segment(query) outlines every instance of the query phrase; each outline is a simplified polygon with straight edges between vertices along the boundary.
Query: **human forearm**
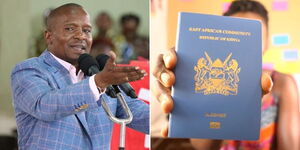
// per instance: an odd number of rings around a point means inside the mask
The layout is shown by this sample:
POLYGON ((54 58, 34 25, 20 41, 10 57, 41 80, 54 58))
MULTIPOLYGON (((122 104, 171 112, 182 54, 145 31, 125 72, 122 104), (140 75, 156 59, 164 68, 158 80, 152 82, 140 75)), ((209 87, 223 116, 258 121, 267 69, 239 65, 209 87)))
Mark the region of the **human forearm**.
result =
POLYGON ((299 150, 300 148, 299 144, 300 138, 300 129, 299 111, 298 106, 299 98, 298 94, 297 87, 294 80, 291 76, 287 75, 284 76, 280 78, 282 78, 281 82, 279 82, 281 89, 279 105, 279 112, 277 130, 277 141, 278 145, 277 146, 279 150, 299 150))

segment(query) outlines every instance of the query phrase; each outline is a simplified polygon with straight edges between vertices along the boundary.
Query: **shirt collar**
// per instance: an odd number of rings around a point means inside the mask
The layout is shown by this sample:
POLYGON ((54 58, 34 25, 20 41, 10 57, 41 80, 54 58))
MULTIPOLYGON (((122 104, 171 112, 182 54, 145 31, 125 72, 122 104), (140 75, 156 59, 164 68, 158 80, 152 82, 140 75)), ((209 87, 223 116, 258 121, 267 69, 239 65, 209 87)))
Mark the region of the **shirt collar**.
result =
MULTIPOLYGON (((61 64, 65 69, 67 69, 68 72, 75 75, 76 77, 76 67, 68 62, 65 61, 59 58, 53 54, 54 53, 49 52, 54 58, 54 59, 58 61, 60 65, 61 64)), ((78 75, 79 75, 84 73, 80 70, 79 69, 78 75)))
POLYGON ((50 52, 50 53, 55 59, 56 60, 66 69, 69 71, 73 68, 77 69, 74 67, 76 66, 74 66, 68 62, 65 61, 59 58, 50 52))

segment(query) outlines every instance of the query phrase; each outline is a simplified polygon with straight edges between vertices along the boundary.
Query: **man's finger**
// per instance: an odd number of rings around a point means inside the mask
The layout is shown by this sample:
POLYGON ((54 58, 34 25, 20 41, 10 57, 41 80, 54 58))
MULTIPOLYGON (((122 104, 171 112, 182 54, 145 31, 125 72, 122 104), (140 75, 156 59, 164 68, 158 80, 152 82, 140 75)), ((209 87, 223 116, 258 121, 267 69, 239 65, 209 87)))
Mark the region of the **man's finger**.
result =
POLYGON ((115 79, 111 81, 114 83, 112 84, 122 84, 122 83, 134 81, 142 79, 144 76, 144 74, 139 73, 135 72, 131 72, 129 73, 119 73, 113 77, 115 79))
POLYGON ((163 129, 162 127, 161 134, 163 137, 167 137, 168 135, 168 125, 166 125, 163 129))
POLYGON ((177 58, 174 46, 173 48, 169 49, 165 54, 164 52, 163 58, 164 64, 167 69, 173 69, 175 66, 177 62, 177 58))
POLYGON ((129 76, 128 79, 127 83, 128 82, 130 82, 143 79, 144 77, 144 75, 142 74, 137 74, 133 76, 129 76))
POLYGON ((109 56, 109 60, 108 58, 107 63, 115 64, 116 56, 116 54, 112 51, 110 51, 106 54, 109 56))
POLYGON ((141 78, 145 76, 145 74, 139 71, 133 71, 135 72, 130 72, 118 73, 119 75, 120 73, 119 78, 126 78, 127 76, 128 79, 141 78))
POLYGON ((262 91, 263 95, 261 96, 263 96, 267 94, 272 90, 273 84, 272 80, 269 74, 266 73, 262 73, 261 80, 262 91))
POLYGON ((115 66, 114 69, 114 71, 119 72, 123 72, 138 71, 139 69, 139 67, 133 66, 115 66))

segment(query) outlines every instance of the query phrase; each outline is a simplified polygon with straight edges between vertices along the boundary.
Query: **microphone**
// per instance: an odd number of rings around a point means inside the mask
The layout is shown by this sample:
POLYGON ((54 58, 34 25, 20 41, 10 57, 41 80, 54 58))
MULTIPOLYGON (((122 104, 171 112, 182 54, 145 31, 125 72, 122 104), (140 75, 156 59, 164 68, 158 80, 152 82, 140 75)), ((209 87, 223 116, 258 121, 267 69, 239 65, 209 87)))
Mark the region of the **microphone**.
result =
MULTIPOLYGON (((117 86, 119 86, 119 87, 126 95, 131 97, 132 98, 137 98, 137 96, 134 89, 132 87, 129 83, 124 83, 117 86)), ((101 54, 97 56, 96 59, 99 65, 99 69, 100 71, 103 70, 104 67, 106 63, 109 58, 109 56, 104 54, 101 54)))
POLYGON ((92 76, 92 75, 97 73, 101 71, 99 71, 99 66, 97 62, 88 54, 84 53, 86 54, 81 54, 78 59, 79 68, 84 72, 84 74, 88 76, 92 76))
MULTIPOLYGON (((99 66, 98 64, 93 57, 88 54, 84 53, 86 54, 81 54, 78 59, 79 68, 83 71, 84 74, 88 76, 92 76, 92 75, 97 73, 101 71, 99 71, 99 66)), ((113 87, 112 86, 108 86, 106 90, 106 94, 113 98, 116 98, 117 96, 115 91, 113 87)))
MULTIPOLYGON (((109 118, 112 121, 116 123, 120 124, 120 135, 119 148, 120 150, 124 150, 125 146, 125 137, 126 131, 125 133, 126 124, 128 124, 132 121, 133 117, 132 113, 127 104, 121 92, 117 86, 113 85, 114 86, 108 86, 106 90, 106 94, 112 97, 117 99, 120 103, 123 109, 127 116, 127 118, 118 118, 114 116, 109 106, 104 99, 102 99, 101 104, 106 114, 109 118)), ((83 74, 90 76, 99 72, 99 66, 97 62, 93 59, 93 57, 88 54, 83 54, 79 57, 78 61, 80 69, 85 73, 83 74)), ((101 65, 102 68, 101 71, 104 67, 107 59, 106 58, 104 65, 101 65)))

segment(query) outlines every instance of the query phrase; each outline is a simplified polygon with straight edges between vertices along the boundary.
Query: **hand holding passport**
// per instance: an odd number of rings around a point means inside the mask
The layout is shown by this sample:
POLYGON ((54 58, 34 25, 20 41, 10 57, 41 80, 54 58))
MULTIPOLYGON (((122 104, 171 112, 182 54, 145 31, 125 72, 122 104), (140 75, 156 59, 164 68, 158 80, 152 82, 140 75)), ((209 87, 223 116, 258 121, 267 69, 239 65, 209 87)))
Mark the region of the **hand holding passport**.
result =
MULTIPOLYGON (((173 109, 174 103, 173 105, 173 100, 171 96, 171 91, 170 87, 175 83, 175 76, 172 70, 175 67, 177 59, 175 50, 174 49, 170 49, 166 54, 160 55, 158 59, 154 71, 153 69, 153 73, 157 80, 154 89, 152 86, 152 90, 157 99, 160 101, 162 108, 163 109, 165 113, 170 113, 173 109)), ((263 74, 261 77, 262 93, 265 94, 269 92, 271 88, 272 84, 272 82, 270 78, 267 74, 263 74)), ((166 132, 163 132, 166 137, 167 134, 167 130, 164 131, 166 132)), ((190 51, 185 51, 186 53, 190 53, 190 51)), ((207 45, 203 45, 203 47, 207 47, 207 45)), ((198 135, 202 138, 204 136, 198 135)), ((184 81, 179 81, 182 82, 186 82, 184 81)), ((201 105, 200 108, 198 109, 201 109, 201 105)), ((175 124, 172 125, 175 126, 175 124)), ((184 108, 187 109, 189 108, 184 108)), ((177 137, 179 136, 174 136, 177 137)))
MULTIPOLYGON (((172 87, 175 82, 175 76, 173 70, 176 66, 177 57, 176 56, 175 48, 171 48, 165 53, 160 55, 157 59, 154 70, 153 69, 153 74, 156 79, 155 83, 151 90, 154 95, 161 105, 161 109, 166 113, 170 113, 172 111, 173 107, 173 100, 171 94, 170 87, 172 87), (165 73, 164 77, 161 77, 162 73, 165 73)), ((267 94, 271 91, 273 83, 272 82, 271 78, 268 74, 264 73, 263 73, 261 77, 261 83, 263 96, 267 94)), ((168 133, 168 126, 162 128, 162 132, 161 132, 163 137, 167 137, 168 133)))

